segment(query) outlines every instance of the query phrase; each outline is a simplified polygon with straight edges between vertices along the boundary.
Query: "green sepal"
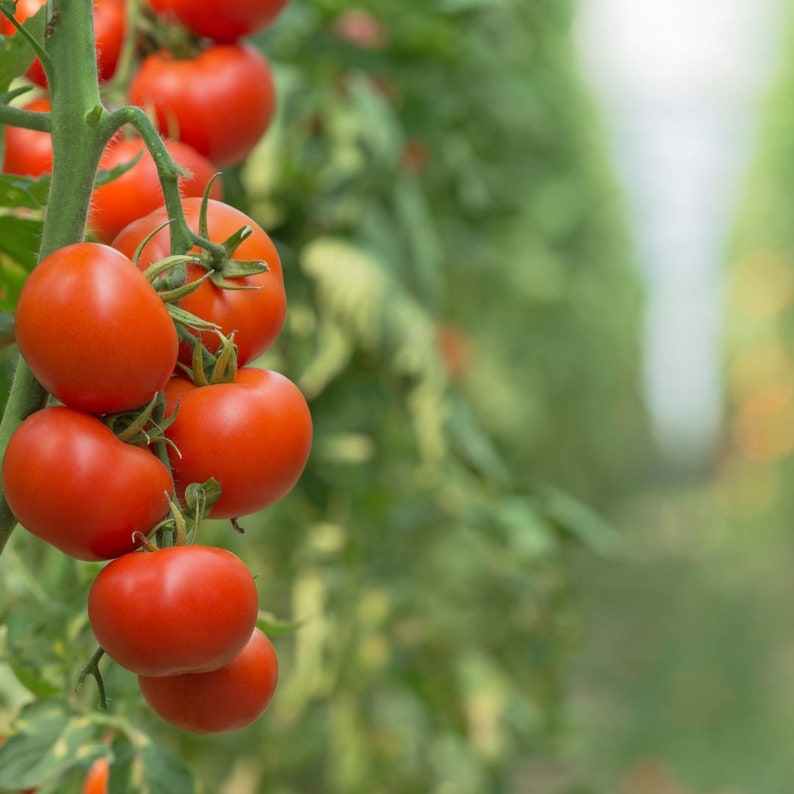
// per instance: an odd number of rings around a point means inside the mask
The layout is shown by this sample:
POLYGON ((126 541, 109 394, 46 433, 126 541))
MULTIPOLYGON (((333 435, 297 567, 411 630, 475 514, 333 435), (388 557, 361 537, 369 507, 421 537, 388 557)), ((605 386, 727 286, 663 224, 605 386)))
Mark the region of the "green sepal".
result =
POLYGON ((268 636, 292 633, 304 626, 308 622, 306 618, 299 620, 289 620, 281 619, 270 613, 260 609, 257 616, 256 626, 268 636))
POLYGON ((173 321, 179 325, 198 331, 211 331, 220 329, 217 324, 202 319, 185 310, 173 303, 167 303, 166 306, 173 321))
POLYGON ((220 483, 213 478, 201 483, 190 483, 185 490, 184 498, 187 514, 195 519, 200 520, 209 514, 212 506, 219 500, 222 494, 222 489, 220 483))

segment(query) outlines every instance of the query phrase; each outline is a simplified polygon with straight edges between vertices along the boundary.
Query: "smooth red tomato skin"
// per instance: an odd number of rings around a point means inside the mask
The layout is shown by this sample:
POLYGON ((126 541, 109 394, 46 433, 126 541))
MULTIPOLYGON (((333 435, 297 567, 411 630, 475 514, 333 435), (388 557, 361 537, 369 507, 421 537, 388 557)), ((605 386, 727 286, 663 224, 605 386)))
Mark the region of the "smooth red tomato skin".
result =
MULTIPOLYGON (((53 158, 52 141, 50 133, 26 129, 18 127, 8 126, 4 128, 5 145, 3 163, 3 173, 37 177, 52 171, 52 162, 53 158)), ((23 108, 36 112, 50 112, 50 100, 42 98, 29 103, 23 108)))
POLYGON ((175 421, 166 429, 166 435, 179 451, 168 449, 178 497, 182 498, 186 486, 193 482, 202 483, 213 477, 221 484, 222 495, 211 509, 211 518, 229 518, 247 515, 269 506, 287 494, 297 482, 308 460, 312 437, 312 421, 307 404, 299 389, 288 379, 279 373, 255 368, 242 368, 234 382, 197 387, 184 378, 174 377, 165 390, 168 415, 179 406, 175 421))
MULTIPOLYGON (((195 291, 180 301, 180 307, 203 319, 217 324, 225 336, 235 332, 235 340, 238 350, 238 364, 242 367, 267 350, 277 338, 283 326, 286 314, 286 301, 281 264, 277 249, 268 235, 249 217, 234 207, 211 200, 208 207, 208 230, 211 241, 221 242, 245 225, 250 226, 254 232, 235 250, 234 257, 243 260, 262 260, 268 264, 269 270, 263 274, 230 280, 234 284, 256 289, 222 289, 207 281, 195 291)), ((140 243, 169 219, 164 207, 126 226, 111 244, 130 258, 140 243)), ((152 263, 166 257, 170 252, 170 230, 167 226, 154 235, 143 249, 137 265, 143 269, 152 263)), ((183 201, 185 216, 192 230, 198 233, 201 199, 188 198, 183 201)), ((217 334, 204 331, 199 337, 210 352, 216 352, 219 345, 217 334)), ((191 346, 183 342, 178 356, 183 363, 190 365, 192 354, 191 346)), ((197 266, 187 266, 187 280, 194 281, 206 271, 197 266)))
POLYGON ((73 244, 57 250, 42 260, 32 272, 21 291, 16 312, 16 335, 20 350, 36 378, 59 400, 67 405, 97 414, 131 410, 147 403, 168 381, 177 359, 178 339, 174 325, 167 310, 152 286, 127 257, 109 246, 89 242, 73 244))
POLYGON ((133 533, 148 533, 168 512, 168 501, 172 488, 169 471, 150 451, 121 442, 97 417, 63 406, 53 406, 34 413, 22 422, 10 439, 2 464, 2 479, 5 496, 14 515, 27 530, 75 558, 88 561, 112 559, 133 551, 139 544, 133 533))
POLYGON ((149 0, 149 4, 158 14, 167 18, 174 18, 198 35, 212 39, 218 42, 233 42, 240 38, 262 30, 271 24, 286 4, 288 0, 237 0, 220 4, 194 0, 149 0))
POLYGON ((264 633, 256 629, 242 652, 227 665, 213 672, 165 677, 153 677, 139 676, 139 686, 149 706, 165 721, 182 730, 205 734, 238 730, 248 726, 260 717, 272 701, 278 683, 278 663, 275 651, 270 641, 264 633))
POLYGON ((128 554, 109 563, 96 577, 88 596, 88 617, 96 639, 110 657, 122 666, 140 675, 161 676, 216 670, 234 659, 245 646, 255 626, 258 613, 258 596, 253 576, 241 560, 225 549, 194 545, 165 548, 156 551, 128 554))
POLYGON ((269 64, 258 50, 247 44, 212 45, 192 59, 179 59, 164 50, 143 59, 129 86, 129 101, 134 105, 153 110, 161 133, 181 140, 222 168, 237 164, 246 157, 263 136, 271 121, 275 106, 275 87, 269 64))
MULTIPOLYGON (((126 226, 161 206, 164 200, 154 160, 142 139, 131 139, 112 142, 105 151, 100 161, 100 169, 110 169, 127 163, 142 153, 141 159, 121 176, 94 190, 89 215, 89 226, 94 235, 102 242, 109 243, 126 226)), ((211 179, 217 170, 212 163, 189 146, 179 141, 165 140, 165 147, 176 163, 191 172, 191 176, 178 179, 181 196, 201 197, 211 179)), ((214 180, 210 194, 215 199, 222 198, 222 182, 214 180)))

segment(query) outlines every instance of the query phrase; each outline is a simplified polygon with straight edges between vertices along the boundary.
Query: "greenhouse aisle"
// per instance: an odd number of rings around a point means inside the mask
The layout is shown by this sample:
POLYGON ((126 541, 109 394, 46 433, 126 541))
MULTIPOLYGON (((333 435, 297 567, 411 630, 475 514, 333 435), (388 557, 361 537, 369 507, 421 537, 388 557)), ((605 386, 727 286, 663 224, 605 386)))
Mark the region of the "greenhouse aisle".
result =
POLYGON ((788 794, 794 768, 788 746, 794 726, 794 639, 788 606, 794 597, 790 574, 794 553, 785 511, 773 509, 773 481, 765 460, 735 463, 736 426, 725 384, 725 330, 735 317, 722 313, 725 294, 737 289, 732 275, 735 228, 744 202, 768 88, 780 68, 781 4, 743 0, 657 4, 632 0, 586 0, 581 5, 579 38, 586 68, 605 115, 647 285, 645 393, 662 459, 645 492, 627 501, 615 519, 625 538, 615 557, 594 563, 588 556, 580 561, 580 590, 584 603, 581 644, 574 671, 575 690, 570 714, 575 762, 564 766, 552 790, 576 794, 788 794))

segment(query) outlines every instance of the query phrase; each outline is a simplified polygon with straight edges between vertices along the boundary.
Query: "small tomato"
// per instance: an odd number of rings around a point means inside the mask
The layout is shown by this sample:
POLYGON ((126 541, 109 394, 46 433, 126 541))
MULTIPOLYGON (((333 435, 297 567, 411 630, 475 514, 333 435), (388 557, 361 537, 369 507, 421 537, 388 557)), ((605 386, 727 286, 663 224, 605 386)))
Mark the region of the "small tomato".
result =
POLYGON ((275 651, 270 641, 264 633, 256 629, 245 647, 238 656, 225 666, 212 672, 161 677, 138 676, 139 685, 145 699, 154 712, 171 725, 186 731, 207 734, 238 730, 250 725, 262 715, 272 701, 278 682, 278 663, 275 651))

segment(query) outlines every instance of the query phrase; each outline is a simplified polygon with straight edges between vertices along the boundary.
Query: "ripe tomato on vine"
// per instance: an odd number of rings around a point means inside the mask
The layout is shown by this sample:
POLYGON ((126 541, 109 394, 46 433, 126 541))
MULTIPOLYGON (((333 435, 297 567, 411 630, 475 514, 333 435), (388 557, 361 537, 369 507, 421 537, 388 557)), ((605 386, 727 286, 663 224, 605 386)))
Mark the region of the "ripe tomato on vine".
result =
MULTIPOLYGON (((231 289, 224 288, 211 279, 180 300, 180 307, 201 319, 217 325, 223 335, 234 335, 238 364, 243 366, 267 350, 277 338, 283 326, 287 308, 280 257, 272 240, 254 220, 238 209, 218 201, 210 200, 206 206, 207 233, 211 242, 221 243, 246 226, 252 231, 230 254, 234 259, 267 263, 268 271, 248 276, 222 278, 231 289)), ((112 243, 113 247, 130 257, 138 254, 137 265, 143 269, 168 255, 171 247, 171 232, 168 226, 168 211, 163 207, 133 222, 122 230, 112 243)), ((202 214, 202 200, 197 198, 186 198, 182 203, 185 218, 192 231, 199 232, 202 214)), ((195 333, 211 354, 217 352, 220 343, 217 335, 209 330, 195 333)), ((191 283, 199 279, 206 271, 200 265, 187 265, 186 282, 191 283)), ((192 347, 184 342, 180 348, 180 360, 189 366, 192 356, 192 347)))
POLYGON ((285 496, 296 484, 308 460, 312 438, 312 420, 306 401, 296 385, 279 373, 250 367, 240 369, 232 382, 198 387, 185 377, 175 377, 167 385, 165 393, 168 410, 175 413, 174 421, 165 431, 170 442, 169 453, 177 494, 182 499, 186 486, 214 478, 222 488, 220 499, 211 507, 211 518, 235 518, 261 510, 285 496), (234 454, 219 454, 221 450, 234 450, 234 454))
POLYGON ((210 45, 191 57, 177 57, 173 53, 161 50, 146 57, 139 66, 129 86, 128 97, 131 103, 153 112, 161 133, 185 142, 220 167, 232 166, 243 160, 254 148, 268 128, 275 110, 275 87, 269 63, 259 50, 246 43, 210 45))
POLYGON ((238 557, 225 549, 195 545, 185 545, 124 555, 109 564, 94 579, 88 598, 88 617, 93 632, 104 651, 122 667, 142 675, 161 676, 212 671, 232 661, 246 645, 254 628, 258 612, 258 594, 252 574, 238 557))
POLYGON ((36 377, 58 400, 72 407, 99 414, 127 411, 143 406, 165 385, 176 363, 178 351, 177 333, 168 311, 149 282, 127 257, 115 249, 99 243, 84 242, 60 248, 40 262, 22 288, 16 311, 16 337, 21 352, 36 377))

